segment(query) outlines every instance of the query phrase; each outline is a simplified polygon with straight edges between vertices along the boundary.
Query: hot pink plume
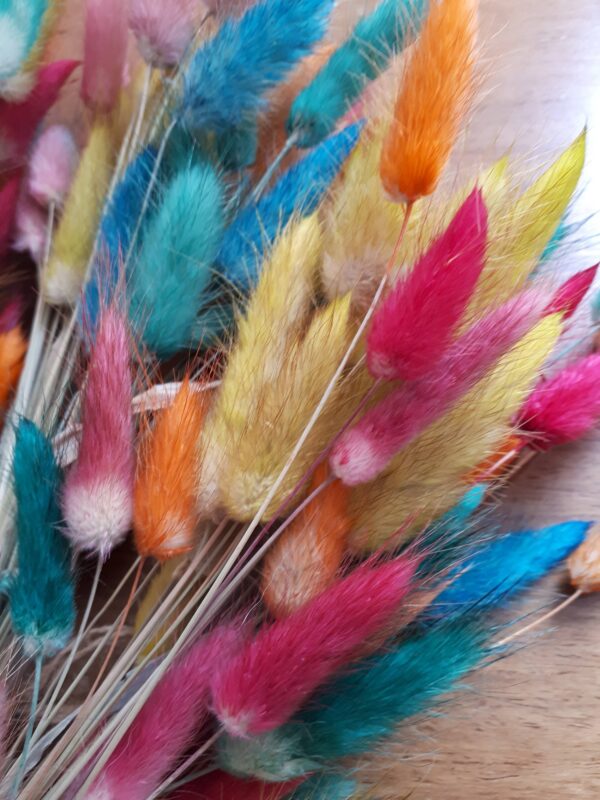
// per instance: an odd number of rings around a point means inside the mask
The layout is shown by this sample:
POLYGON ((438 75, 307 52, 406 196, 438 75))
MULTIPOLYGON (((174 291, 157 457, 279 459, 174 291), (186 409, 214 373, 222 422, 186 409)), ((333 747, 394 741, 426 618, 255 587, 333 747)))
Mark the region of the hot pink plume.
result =
POLYGON ((96 340, 91 352, 86 384, 83 391, 82 410, 82 434, 78 459, 66 478, 63 499, 63 511, 67 527, 66 532, 76 549, 86 551, 94 551, 105 557, 122 540, 131 527, 133 503, 134 454, 134 431, 132 413, 132 377, 130 367, 130 350, 128 328, 123 316, 114 308, 109 308, 103 314, 96 340))
POLYGON ((57 99, 60 91, 80 62, 72 60, 65 60, 55 62, 43 68, 40 72, 34 89, 24 101, 17 103, 0 102, 0 165, 21 159, 27 152, 40 123, 57 99))
POLYGON ((84 66, 82 88, 82 97, 87 106, 98 112, 109 112, 116 104, 126 70, 128 38, 127 13, 127 3, 123 0, 86 0, 85 34, 84 41, 84 66))
POLYGON ((398 559, 381 565, 364 564, 288 617, 264 628, 231 659, 218 666, 211 683, 213 709, 228 732, 236 737, 269 731, 286 722, 314 690, 338 669, 351 660, 362 643, 388 624, 410 588, 416 564, 408 559, 398 559))
POLYGON ((129 24, 136 37, 140 51, 146 62, 160 68, 176 66, 184 55, 198 28, 200 4, 197 0, 138 0, 130 0, 129 24))
POLYGON ((78 150, 71 132, 63 125, 53 125, 46 129, 37 140, 32 153, 29 166, 28 187, 30 193, 37 202, 46 207, 53 203, 59 206, 63 203, 69 190, 78 162, 78 150))
POLYGON ((378 476, 397 453, 453 405, 511 348, 531 329, 541 316, 546 298, 534 290, 530 290, 491 311, 451 344, 445 354, 430 373, 419 381, 402 385, 364 415, 358 423, 339 438, 332 451, 330 462, 333 473, 347 485, 356 485, 370 481, 378 476))
POLYGON ((19 252, 29 252, 36 264, 41 264, 43 260, 48 232, 48 213, 41 208, 27 193, 22 193, 18 203, 16 215, 13 245, 13 249, 19 252))
POLYGON ((168 797, 168 800, 282 800, 292 793, 303 781, 302 779, 279 784, 267 783, 256 780, 244 780, 217 770, 206 776, 187 783, 168 797))
POLYGON ((175 662, 160 680, 86 796, 87 800, 147 800, 194 739, 208 715, 209 682, 210 674, 219 660, 227 658, 240 643, 239 628, 223 626, 195 644, 175 662))
POLYGON ((535 446, 543 450, 576 440, 590 431, 600 419, 600 355, 590 355, 573 363, 548 380, 540 382, 523 407, 519 415, 518 424, 521 430, 527 433, 535 446))
POLYGON ((20 196, 21 178, 21 174, 15 174, 9 178, 0 191, 0 257, 4 256, 11 244, 15 218, 20 196))
POLYGON ((481 191, 475 188, 461 207, 446 230, 417 262, 410 273, 398 281, 376 312, 367 340, 367 359, 370 372, 375 378, 414 380, 426 374, 439 360, 446 349, 472 295, 485 262, 487 231, 487 213, 481 191))
POLYGON ((21 296, 15 296, 9 301, 0 312, 0 334, 9 332, 19 325, 23 314, 23 302, 21 296))
POLYGON ((573 315, 589 290, 595 279, 599 266, 598 264, 583 271, 579 272, 574 275, 561 285, 544 312, 548 315, 554 313, 561 312, 564 314, 564 318, 567 319, 573 315))

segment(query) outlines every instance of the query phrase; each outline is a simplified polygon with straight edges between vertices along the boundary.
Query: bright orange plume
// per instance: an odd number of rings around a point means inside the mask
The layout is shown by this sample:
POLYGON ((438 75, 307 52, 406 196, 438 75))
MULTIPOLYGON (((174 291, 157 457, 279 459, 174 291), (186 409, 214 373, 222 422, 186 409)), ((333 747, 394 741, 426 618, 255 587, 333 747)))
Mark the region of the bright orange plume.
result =
POLYGON ((141 447, 134 491, 134 533, 137 551, 143 556, 152 556, 161 561, 189 551, 194 546, 198 518, 195 493, 195 477, 197 470, 197 444, 205 416, 205 404, 186 379, 182 385, 171 407, 158 413, 154 427, 147 435, 141 447))
POLYGON ((27 348, 27 343, 19 327, 15 327, 7 332, 0 334, 0 410, 6 410, 10 396, 16 387, 19 379, 23 363, 23 359, 27 348))
POLYGON ((477 28, 476 19, 476 0, 432 0, 428 18, 407 64, 404 80, 397 99, 392 123, 382 150, 380 173, 385 190, 394 201, 410 203, 421 197, 431 194, 435 189, 452 150, 474 89, 474 52, 477 28))
MULTIPOLYGON (((278 618, 288 616, 324 590, 333 582, 338 573, 344 554, 350 522, 347 512, 347 488, 339 481, 335 481, 317 495, 284 532, 269 552, 265 560, 262 577, 262 589, 265 602, 272 614, 278 618)), ((324 463, 316 472, 310 488, 311 493, 328 478, 328 466, 324 463)))

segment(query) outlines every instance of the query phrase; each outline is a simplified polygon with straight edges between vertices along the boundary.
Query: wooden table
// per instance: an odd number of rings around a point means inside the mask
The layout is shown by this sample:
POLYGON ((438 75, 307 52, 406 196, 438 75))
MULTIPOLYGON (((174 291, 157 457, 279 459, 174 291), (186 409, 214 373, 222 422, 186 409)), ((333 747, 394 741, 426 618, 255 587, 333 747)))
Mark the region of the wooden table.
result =
MULTIPOLYGON (((485 670, 464 696, 449 709, 447 718, 424 723, 406 749, 407 762, 397 773, 397 790, 389 798, 405 798, 410 791, 411 800, 567 800, 600 798, 600 597, 589 597, 579 601, 553 622, 554 630, 528 641, 528 647, 485 670)), ((579 231, 576 243, 561 268, 571 271, 600 261, 600 0, 481 0, 483 86, 480 101, 457 159, 467 164, 488 163, 509 149, 527 165, 541 162, 571 141, 587 121, 590 134, 585 176, 572 215, 579 222, 594 215, 579 231)), ((600 519, 600 432, 581 443, 539 458, 523 472, 507 497, 516 527, 543 525, 572 518, 600 519)), ((558 574, 544 584, 519 611, 525 613, 558 600, 563 575, 558 574)), ((350 0, 339 10, 341 27, 367 4, 350 0)))

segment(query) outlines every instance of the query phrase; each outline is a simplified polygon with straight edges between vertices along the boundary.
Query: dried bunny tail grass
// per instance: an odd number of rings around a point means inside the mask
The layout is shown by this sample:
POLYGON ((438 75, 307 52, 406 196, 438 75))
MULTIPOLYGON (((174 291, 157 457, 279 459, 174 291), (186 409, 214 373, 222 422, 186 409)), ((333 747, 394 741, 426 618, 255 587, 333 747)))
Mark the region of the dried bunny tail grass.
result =
MULTIPOLYGON (((268 366, 245 380, 251 379, 253 390, 249 396, 240 391, 229 390, 217 398, 207 438, 215 437, 219 444, 220 466, 219 487, 227 512, 236 519, 246 520, 254 516, 280 474, 337 370, 350 342, 351 328, 349 323, 350 297, 332 303, 315 313, 304 337, 297 334, 287 345, 279 374, 273 377, 268 366)), ((303 447, 265 511, 264 517, 269 519, 296 485, 308 467, 329 442, 343 421, 339 416, 339 400, 344 394, 341 380, 333 390, 319 419, 309 433, 303 447)))
POLYGON ((542 320, 520 343, 504 356, 492 372, 481 381, 448 413, 432 425, 416 440, 398 454, 386 472, 371 484, 355 489, 350 496, 350 512, 355 524, 350 539, 352 549, 358 551, 374 549, 389 541, 408 538, 457 502, 465 492, 465 477, 503 442, 511 431, 511 421, 532 388, 546 359, 558 340, 562 329, 561 315, 552 315, 542 320))
POLYGON ((93 246, 113 168, 114 140, 112 128, 109 119, 101 119, 94 125, 75 174, 71 190, 66 200, 63 215, 55 233, 50 261, 42 276, 42 291, 47 302, 55 304, 74 303, 82 287, 88 262, 93 246))
MULTIPOLYGON (((285 125, 291 106, 298 93, 307 86, 332 53, 334 49, 332 45, 323 44, 303 60, 285 82, 277 86, 270 94, 268 109, 261 115, 259 123, 259 130, 258 149, 252 170, 256 183, 260 179, 285 145, 288 137, 285 125)), ((289 167, 295 157, 295 153, 290 153, 281 163, 281 169, 289 167)))
POLYGON ((486 265, 472 304, 473 311, 504 300, 523 287, 531 273, 538 263, 548 243, 555 232, 573 197, 583 170, 586 147, 586 131, 584 130, 532 184, 520 196, 513 190, 504 193, 496 204, 489 208, 490 233, 486 265))
MULTIPOLYGON (((335 579, 343 559, 350 522, 347 511, 348 491, 338 480, 323 489, 303 510, 284 532, 267 554, 263 567, 261 584, 263 599, 269 610, 277 619, 291 614, 327 588, 335 579)), ((328 467, 324 463, 316 471, 310 489, 315 492, 328 478, 328 467)))
POLYGON ((196 502, 197 443, 202 429, 206 408, 204 399, 191 389, 187 378, 183 383, 171 407, 159 412, 153 428, 147 435, 141 446, 134 492, 134 531, 136 547, 141 556, 152 556, 162 561, 190 551, 194 546, 198 521, 196 502))
POLYGON ((419 198, 433 193, 452 150, 474 91, 474 78, 475 64, 474 52, 477 29, 476 0, 432 0, 428 17, 408 62, 403 83, 397 98, 394 118, 382 150, 380 173, 385 190, 395 201, 412 203, 419 198))
POLYGON ((66 477, 63 495, 63 509, 67 535, 78 550, 96 552, 100 558, 106 558, 115 546, 125 537, 131 526, 133 508, 134 428, 132 409, 132 376, 130 362, 131 357, 128 325, 122 314, 115 308, 105 309, 91 354, 82 403, 82 434, 77 461, 66 477))
POLYGON ((260 278, 243 315, 239 318, 237 343, 230 356, 226 372, 215 406, 208 417, 206 431, 200 442, 199 507, 203 514, 212 513, 218 501, 219 473, 230 445, 230 425, 237 431, 244 427, 246 417, 252 419, 261 404, 264 385, 276 379, 282 369, 291 342, 298 338, 306 323, 313 298, 316 271, 321 257, 321 228, 317 216, 313 215, 305 220, 292 221, 277 240, 270 255, 262 268, 260 278))
MULTIPOLYGON (((383 126, 379 123, 369 129, 364 136, 346 165, 344 182, 336 187, 332 201, 325 209, 324 250, 322 281, 325 293, 331 298, 353 290, 355 304, 360 308, 367 306, 385 271, 385 265, 396 242, 405 211, 397 204, 390 201, 382 190, 380 180, 376 172, 382 144, 383 126)), ((419 203, 413 209, 404 238, 398 252, 397 264, 412 265, 428 248, 434 239, 446 229, 453 217, 475 187, 479 188, 490 217, 498 214, 499 200, 507 196, 507 159, 503 158, 488 168, 482 170, 478 176, 450 195, 441 191, 430 200, 419 203)))

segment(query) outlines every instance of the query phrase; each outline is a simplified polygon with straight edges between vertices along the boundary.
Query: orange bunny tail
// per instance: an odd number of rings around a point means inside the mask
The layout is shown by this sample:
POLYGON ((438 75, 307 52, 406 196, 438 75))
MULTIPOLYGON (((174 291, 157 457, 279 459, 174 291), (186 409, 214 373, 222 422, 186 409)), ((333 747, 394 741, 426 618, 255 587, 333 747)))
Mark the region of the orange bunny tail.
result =
POLYGON ((433 193, 450 155, 474 91, 475 75, 475 47, 477 28, 476 0, 432 0, 429 16, 408 62, 403 83, 396 102, 393 120, 382 150, 380 173, 385 190, 394 201, 412 204, 419 198, 433 193))
MULTIPOLYGON (((332 482, 312 500, 282 535, 268 553, 263 567, 262 588, 264 601, 273 615, 278 618, 288 616, 326 589, 336 579, 344 554, 346 540, 350 525, 347 509, 347 488, 339 481, 332 482)), ((328 480, 328 465, 323 463, 316 472, 310 489, 311 493, 328 480)))
POLYGON ((205 404, 186 379, 182 385, 171 407, 159 413, 154 427, 142 445, 134 492, 134 530, 136 547, 140 555, 153 557, 161 561, 189 551, 194 547, 198 519, 196 507, 195 486, 197 443, 204 422, 205 404))

